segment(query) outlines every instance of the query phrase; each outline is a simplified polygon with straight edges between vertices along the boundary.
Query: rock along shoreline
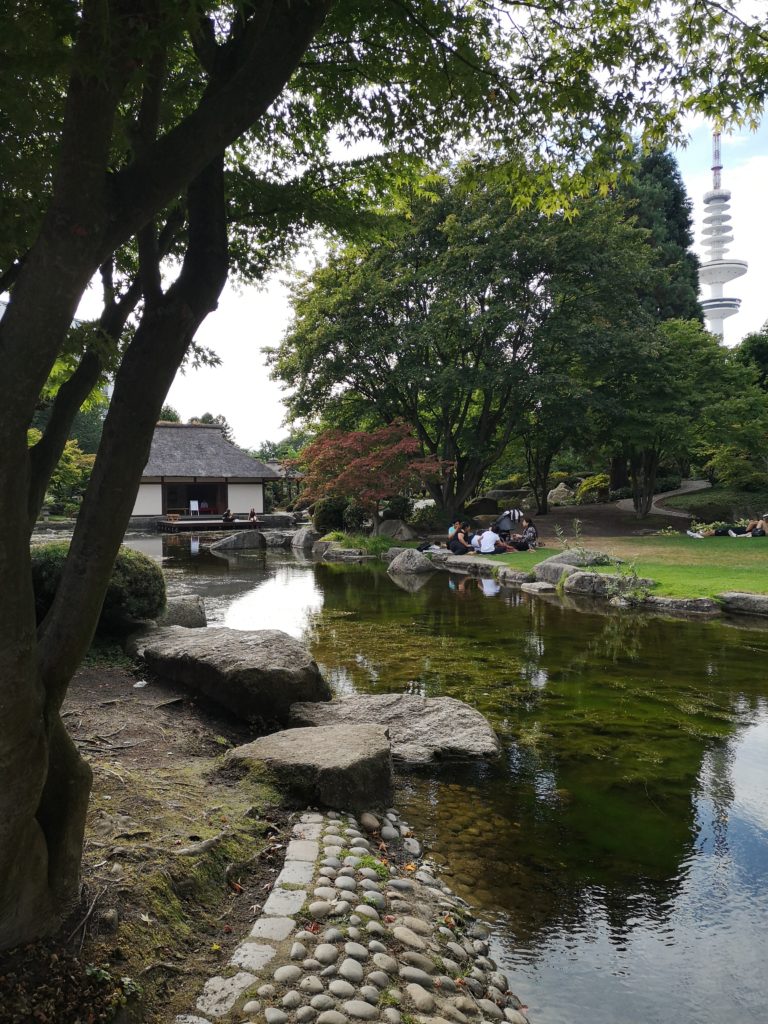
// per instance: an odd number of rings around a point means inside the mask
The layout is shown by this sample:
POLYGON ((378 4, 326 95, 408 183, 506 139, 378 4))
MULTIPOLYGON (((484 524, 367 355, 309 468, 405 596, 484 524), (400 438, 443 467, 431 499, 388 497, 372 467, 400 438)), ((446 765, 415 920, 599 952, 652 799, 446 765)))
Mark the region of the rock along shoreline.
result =
POLYGON ((471 907, 439 879, 427 862, 420 863, 423 848, 396 810, 390 809, 383 815, 309 811, 299 814, 288 842, 284 864, 255 924, 235 949, 225 969, 207 981, 190 1012, 177 1015, 174 1024, 314 1024, 354 1024, 359 1021, 381 1021, 390 1024, 529 1024, 520 999, 510 990, 508 978, 489 956, 490 930, 474 916, 471 907))

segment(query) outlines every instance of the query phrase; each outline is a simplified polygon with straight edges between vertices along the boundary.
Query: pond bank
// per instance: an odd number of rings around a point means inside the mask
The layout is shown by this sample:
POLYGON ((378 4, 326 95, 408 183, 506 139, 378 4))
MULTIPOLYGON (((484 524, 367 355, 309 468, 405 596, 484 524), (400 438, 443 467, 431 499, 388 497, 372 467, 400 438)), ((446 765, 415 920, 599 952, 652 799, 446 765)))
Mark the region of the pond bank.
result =
POLYGON ((436 877, 432 869, 418 864, 422 847, 393 808, 380 818, 366 811, 357 818, 333 812, 306 811, 293 827, 283 867, 256 923, 229 959, 226 970, 208 979, 191 1013, 177 1015, 175 1024, 211 1024, 224 1020, 264 1021, 268 1024, 347 1024, 351 1021, 383 1021, 389 1024, 450 1024, 505 1020, 512 1024, 526 1024, 525 1007, 510 989, 507 977, 489 957, 489 929, 476 920, 469 906, 436 877))

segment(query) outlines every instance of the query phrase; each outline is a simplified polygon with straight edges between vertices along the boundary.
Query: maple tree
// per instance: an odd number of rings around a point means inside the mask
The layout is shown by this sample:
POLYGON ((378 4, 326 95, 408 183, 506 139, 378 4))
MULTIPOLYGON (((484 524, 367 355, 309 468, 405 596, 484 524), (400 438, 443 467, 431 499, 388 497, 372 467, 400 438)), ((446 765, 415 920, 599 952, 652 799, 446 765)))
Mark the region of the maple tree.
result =
POLYGON ((373 519, 375 533, 379 527, 381 502, 405 491, 423 486, 424 479, 441 477, 451 465, 433 456, 424 456, 420 444, 407 424, 398 420, 371 431, 345 431, 334 429, 324 431, 302 450, 296 462, 304 470, 303 495, 311 500, 334 496, 352 499, 366 509, 373 519))

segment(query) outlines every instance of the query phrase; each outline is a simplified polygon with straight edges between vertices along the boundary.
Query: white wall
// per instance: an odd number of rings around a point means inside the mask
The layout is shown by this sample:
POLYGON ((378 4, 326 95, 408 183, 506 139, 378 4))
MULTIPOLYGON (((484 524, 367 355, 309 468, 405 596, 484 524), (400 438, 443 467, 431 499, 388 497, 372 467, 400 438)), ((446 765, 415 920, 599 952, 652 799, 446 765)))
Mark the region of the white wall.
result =
POLYGON ((229 483, 228 488, 228 502, 230 510, 235 514, 247 514, 252 506, 258 514, 263 512, 263 487, 262 483, 250 484, 237 484, 229 483))
POLYGON ((140 485, 132 515, 137 516, 148 515, 154 515, 158 516, 162 514, 162 497, 161 484, 157 483, 142 483, 140 485))

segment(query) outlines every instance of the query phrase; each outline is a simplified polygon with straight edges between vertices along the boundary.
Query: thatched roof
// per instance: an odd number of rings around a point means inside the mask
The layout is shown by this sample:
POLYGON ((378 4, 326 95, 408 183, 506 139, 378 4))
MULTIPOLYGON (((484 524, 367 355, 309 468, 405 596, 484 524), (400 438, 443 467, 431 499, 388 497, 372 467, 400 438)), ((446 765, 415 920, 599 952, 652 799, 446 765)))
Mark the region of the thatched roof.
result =
POLYGON ((143 472, 143 477, 192 477, 254 479, 273 479, 278 476, 274 471, 225 439, 218 425, 168 423, 158 423, 155 429, 148 461, 143 472))

